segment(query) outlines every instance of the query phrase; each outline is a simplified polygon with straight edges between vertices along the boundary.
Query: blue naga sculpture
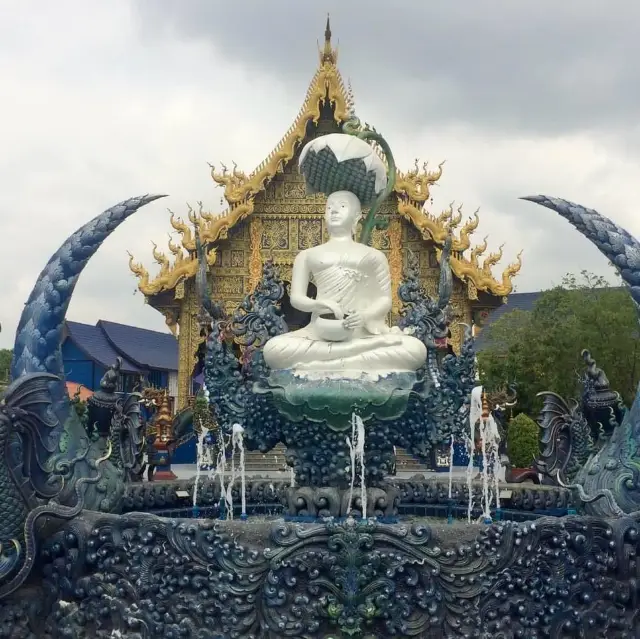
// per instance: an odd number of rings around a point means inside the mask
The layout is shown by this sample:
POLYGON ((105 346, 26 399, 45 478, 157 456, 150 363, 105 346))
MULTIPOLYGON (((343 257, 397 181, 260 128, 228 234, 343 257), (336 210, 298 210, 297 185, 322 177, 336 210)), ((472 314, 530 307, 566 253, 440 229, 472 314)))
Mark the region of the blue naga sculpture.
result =
MULTIPOLYGON (((567 481, 577 491, 587 513, 600 516, 620 515, 640 512, 640 386, 630 409, 626 410, 615 392, 611 391, 605 374, 596 364, 588 351, 582 351, 587 368, 583 382, 584 394, 581 404, 575 401, 568 401, 552 392, 542 393, 544 401, 541 418, 543 451, 538 462, 539 469, 562 485, 567 481)), ((586 237, 591 240, 616 268, 627 285, 636 306, 640 312, 640 243, 626 231, 595 211, 561 199, 541 196, 523 198, 537 203, 557 212, 586 237)))
POLYGON ((127 200, 101 214, 69 237, 49 261, 40 275, 22 313, 16 334, 11 371, 12 381, 0 402, 0 541, 2 552, 0 559, 0 599, 19 588, 29 574, 36 557, 35 527, 39 520, 72 519, 84 509, 114 513, 120 509, 124 491, 125 467, 134 465, 125 463, 120 428, 132 433, 138 432, 138 402, 126 398, 114 404, 113 419, 118 426, 114 429, 107 427, 103 437, 91 437, 71 403, 65 386, 61 346, 65 315, 76 284, 85 266, 111 232, 139 208, 160 196, 145 196, 127 200))

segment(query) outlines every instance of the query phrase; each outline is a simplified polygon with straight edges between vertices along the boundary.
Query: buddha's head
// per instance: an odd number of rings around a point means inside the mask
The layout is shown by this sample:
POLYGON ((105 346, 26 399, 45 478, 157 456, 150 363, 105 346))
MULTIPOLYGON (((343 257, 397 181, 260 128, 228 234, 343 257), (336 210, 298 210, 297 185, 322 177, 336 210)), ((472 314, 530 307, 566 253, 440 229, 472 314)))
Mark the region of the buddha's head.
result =
POLYGON ((327 199, 325 214, 325 220, 328 232, 331 237, 349 236, 353 236, 362 213, 361 204, 357 196, 353 193, 349 191, 338 191, 329 195, 327 199))

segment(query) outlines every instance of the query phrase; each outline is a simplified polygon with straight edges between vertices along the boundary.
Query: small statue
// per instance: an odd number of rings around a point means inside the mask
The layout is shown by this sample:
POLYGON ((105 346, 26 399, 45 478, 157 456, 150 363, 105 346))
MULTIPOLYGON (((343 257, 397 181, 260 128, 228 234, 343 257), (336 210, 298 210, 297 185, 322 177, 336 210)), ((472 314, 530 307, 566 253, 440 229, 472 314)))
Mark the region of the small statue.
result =
POLYGON ((351 191, 338 191, 328 195, 325 220, 330 239, 324 244, 301 251, 296 257, 293 267, 290 298, 291 306, 303 312, 312 312, 310 324, 300 330, 275 336, 264 345, 264 360, 271 369, 288 370, 300 376, 321 372, 331 376, 360 377, 365 373, 380 377, 399 372, 414 372, 424 365, 427 354, 425 344, 397 328, 389 329, 385 320, 392 307, 391 280, 387 257, 378 250, 354 240, 354 234, 362 213, 360 199, 351 191), (317 289, 316 299, 306 296, 311 277, 317 289))
POLYGON ((609 390, 609 381, 605 373, 602 368, 598 367, 596 362, 589 350, 583 348, 581 355, 586 365, 585 380, 588 382, 589 390, 593 389, 595 391, 609 390))
POLYGON ((621 399, 619 393, 611 389, 609 381, 603 369, 598 366, 590 351, 585 349, 580 353, 586 365, 586 370, 582 378, 583 385, 582 404, 582 412, 591 426, 593 442, 603 444, 603 438, 609 438, 616 426, 622 421, 623 415, 621 408, 621 399))
POLYGON ((105 438, 109 437, 112 419, 115 413, 116 403, 118 399, 116 392, 122 364, 122 358, 117 357, 115 364, 108 369, 103 376, 100 382, 100 389, 91 395, 87 403, 87 430, 92 436, 95 434, 100 438, 105 438))
POLYGON ((122 357, 116 357, 116 363, 106 371, 100 382, 100 389, 105 393, 111 395, 116 392, 121 371, 122 363, 122 357))

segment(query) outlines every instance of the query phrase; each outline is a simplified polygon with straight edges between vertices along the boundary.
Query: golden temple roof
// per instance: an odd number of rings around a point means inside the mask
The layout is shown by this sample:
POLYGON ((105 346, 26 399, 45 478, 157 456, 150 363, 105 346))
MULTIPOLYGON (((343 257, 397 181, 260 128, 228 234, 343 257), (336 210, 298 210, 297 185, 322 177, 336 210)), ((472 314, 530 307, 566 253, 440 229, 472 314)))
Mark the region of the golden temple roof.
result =
MULTIPOLYGON (((188 212, 189 225, 171 212, 170 224, 180 235, 180 245, 168 241, 172 259, 153 245, 153 258, 160 266, 160 272, 154 277, 130 255, 129 264, 131 271, 137 276, 139 290, 146 296, 151 296, 173 289, 178 283, 195 275, 197 268, 194 233, 198 231, 203 245, 209 245, 208 262, 214 264, 216 257, 216 248, 211 245, 224 238, 229 230, 253 212, 255 198, 283 166, 292 159, 306 135, 309 122, 317 123, 321 115, 322 106, 329 100, 333 107, 334 120, 340 124, 353 113, 353 100, 350 89, 346 88, 337 66, 337 50, 332 46, 330 23, 327 17, 324 44, 319 51, 319 65, 311 81, 302 106, 294 122, 273 150, 250 175, 239 170, 234 162, 231 170, 222 164, 219 171, 211 165, 211 176, 215 183, 223 187, 228 209, 219 214, 207 213, 200 204, 197 214, 190 206, 188 212)), ((464 254, 471 245, 470 237, 478 227, 479 219, 477 210, 457 231, 463 217, 462 208, 451 205, 438 216, 427 211, 426 204, 430 198, 430 187, 441 178, 444 161, 434 171, 416 161, 414 168, 406 172, 398 171, 395 188, 398 204, 398 213, 412 223, 425 239, 429 239, 441 247, 450 232, 454 233, 451 262, 452 271, 458 278, 472 283, 477 290, 504 297, 512 291, 512 278, 520 271, 521 261, 519 254, 516 262, 507 266, 500 280, 494 279, 491 268, 502 258, 502 249, 487 256, 481 265, 478 259, 487 249, 486 242, 472 249, 468 258, 464 254)))

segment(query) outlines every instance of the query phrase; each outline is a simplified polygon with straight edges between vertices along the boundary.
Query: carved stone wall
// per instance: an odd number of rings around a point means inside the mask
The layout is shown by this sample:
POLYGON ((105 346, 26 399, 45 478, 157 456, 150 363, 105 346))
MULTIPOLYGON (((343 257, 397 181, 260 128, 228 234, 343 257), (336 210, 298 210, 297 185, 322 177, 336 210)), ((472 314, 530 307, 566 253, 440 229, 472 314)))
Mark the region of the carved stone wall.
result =
POLYGON ((213 520, 170 520, 139 513, 119 516, 86 512, 37 545, 40 556, 31 584, 0 603, 1 635, 18 639, 70 637, 77 639, 142 638, 229 639, 279 639, 299 637, 314 639, 428 638, 525 638, 604 637, 611 639, 639 637, 640 623, 637 602, 637 557, 640 550, 638 522, 630 518, 606 520, 591 517, 541 518, 530 524, 499 522, 490 526, 414 521, 396 525, 356 520, 303 524, 258 520, 253 523, 213 520))
POLYGON ((248 219, 229 230, 227 238, 220 242, 216 260, 209 270, 210 275, 209 282, 210 291, 215 299, 224 303, 227 312, 232 312, 250 289, 250 271, 251 249, 250 223, 248 219))
POLYGON ((327 238, 323 218, 324 214, 325 198, 321 195, 307 195, 304 179, 298 169, 298 159, 297 154, 283 171, 278 173, 262 193, 256 199, 253 215, 261 219, 262 233, 260 248, 262 260, 272 259, 279 268, 282 278, 286 281, 290 281, 292 264, 296 256, 300 251, 322 243, 327 238))

